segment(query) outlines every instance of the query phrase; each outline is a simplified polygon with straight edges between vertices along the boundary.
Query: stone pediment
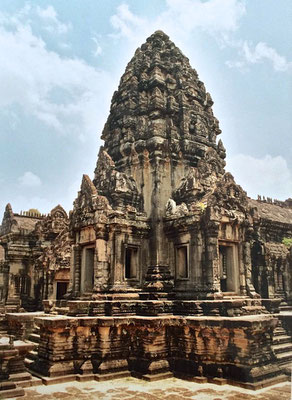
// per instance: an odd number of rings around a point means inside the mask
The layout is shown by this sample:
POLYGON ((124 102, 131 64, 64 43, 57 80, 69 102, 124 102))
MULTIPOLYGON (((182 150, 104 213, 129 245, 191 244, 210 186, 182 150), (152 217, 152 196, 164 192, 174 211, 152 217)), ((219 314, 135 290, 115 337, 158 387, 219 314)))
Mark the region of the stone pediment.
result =
POLYGON ((240 213, 246 216, 249 212, 248 202, 248 198, 246 193, 240 186, 236 184, 232 175, 227 172, 217 183, 215 188, 213 192, 210 196, 208 200, 208 206, 211 206, 220 216, 226 215, 232 218, 238 217, 240 213))
POLYGON ((181 181, 180 185, 172 194, 173 199, 179 204, 183 202, 189 205, 193 203, 201 202, 202 200, 207 198, 214 190, 218 181, 220 181, 224 170, 223 170, 225 163, 222 159, 218 158, 216 151, 211 147, 206 153, 204 159, 200 160, 196 168, 190 168, 186 176, 181 181))
POLYGON ((119 171, 115 168, 115 164, 109 154, 101 147, 99 154, 96 169, 95 168, 94 189, 107 198, 112 207, 117 208, 117 207, 124 208, 128 206, 136 208, 137 210, 141 210, 141 196, 138 191, 136 183, 133 177, 119 171))
POLYGON ((71 240, 69 237, 68 227, 61 231, 54 241, 51 246, 45 248, 41 256, 37 259, 36 264, 47 270, 55 271, 66 268, 68 269, 70 268, 71 246, 71 240))
POLYGON ((78 225, 89 224, 94 223, 96 218, 96 214, 103 214, 104 217, 106 217, 108 211, 111 210, 111 207, 108 200, 105 196, 99 195, 96 188, 91 180, 88 175, 83 175, 80 191, 79 190, 77 198, 74 202, 74 205, 70 221, 71 226, 78 225))

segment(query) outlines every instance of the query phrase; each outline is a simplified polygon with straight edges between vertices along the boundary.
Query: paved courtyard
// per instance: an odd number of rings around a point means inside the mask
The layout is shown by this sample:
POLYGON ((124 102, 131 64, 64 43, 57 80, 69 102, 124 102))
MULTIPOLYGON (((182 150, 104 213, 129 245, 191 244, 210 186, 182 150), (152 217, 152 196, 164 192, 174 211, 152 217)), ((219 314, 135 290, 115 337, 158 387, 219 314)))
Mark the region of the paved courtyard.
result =
POLYGON ((89 381, 91 382, 72 382, 47 386, 37 386, 26 390, 26 395, 19 399, 31 400, 44 399, 48 400, 61 399, 65 399, 92 400, 96 399, 111 400, 134 400, 138 399, 147 400, 254 400, 291 400, 291 384, 287 382, 278 384, 274 386, 256 391, 256 392, 228 385, 220 386, 212 384, 202 384, 194 383, 173 378, 150 383, 132 378, 119 379, 119 380, 103 382, 89 381))

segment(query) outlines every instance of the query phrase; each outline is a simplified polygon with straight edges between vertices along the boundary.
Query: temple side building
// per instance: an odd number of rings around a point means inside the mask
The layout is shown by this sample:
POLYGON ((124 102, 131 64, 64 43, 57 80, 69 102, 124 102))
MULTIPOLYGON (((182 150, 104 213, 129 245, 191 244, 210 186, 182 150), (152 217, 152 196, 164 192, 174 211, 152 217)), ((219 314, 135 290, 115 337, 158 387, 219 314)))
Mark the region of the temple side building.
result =
POLYGON ((31 210, 18 214, 13 212, 12 207, 8 204, 5 210, 0 232, 0 305, 7 311, 14 311, 21 308, 29 311, 42 310, 42 299, 61 299, 66 292, 70 277, 70 259, 71 247, 64 243, 64 238, 68 239, 68 216, 64 209, 58 204, 48 215, 42 215, 36 210, 31 210), (59 242, 62 242, 62 249, 58 259, 58 253, 60 246, 59 242))

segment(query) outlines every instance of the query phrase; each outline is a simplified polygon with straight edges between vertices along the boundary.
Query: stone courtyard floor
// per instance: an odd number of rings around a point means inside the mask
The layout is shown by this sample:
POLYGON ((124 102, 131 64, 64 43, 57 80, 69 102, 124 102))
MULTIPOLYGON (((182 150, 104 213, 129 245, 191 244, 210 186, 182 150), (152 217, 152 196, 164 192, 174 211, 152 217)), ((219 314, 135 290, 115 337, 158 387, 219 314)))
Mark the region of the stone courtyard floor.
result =
POLYGON ((33 400, 44 399, 48 400, 63 399, 93 400, 97 399, 108 400, 134 400, 138 399, 145 400, 291 400, 291 383, 287 382, 281 383, 268 388, 252 391, 228 385, 220 386, 212 384, 200 384, 172 378, 161 381, 151 382, 151 383, 133 378, 125 378, 112 381, 100 382, 93 381, 85 382, 71 382, 60 384, 56 384, 49 386, 37 386, 25 389, 25 396, 17 399, 33 400))

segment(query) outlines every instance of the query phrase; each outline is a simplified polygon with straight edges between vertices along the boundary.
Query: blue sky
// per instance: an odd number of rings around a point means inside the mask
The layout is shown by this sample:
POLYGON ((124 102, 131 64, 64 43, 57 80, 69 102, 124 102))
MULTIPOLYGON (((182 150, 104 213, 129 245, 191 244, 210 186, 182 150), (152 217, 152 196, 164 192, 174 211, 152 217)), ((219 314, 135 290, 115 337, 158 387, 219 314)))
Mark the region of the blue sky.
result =
POLYGON ((109 111, 111 97, 128 62, 132 57, 136 48, 142 44, 151 33, 158 29, 164 30, 189 59, 214 100, 214 113, 219 120, 222 133, 221 138, 227 150, 227 168, 252 198, 259 194, 282 200, 292 196, 292 147, 291 143, 292 119, 292 46, 292 0, 124 0, 56 0, 22 1, 0 0, 0 215, 7 203, 11 202, 14 212, 35 208, 46 214, 59 202, 69 211, 77 194, 83 173, 92 177, 101 140, 100 135, 109 111))

